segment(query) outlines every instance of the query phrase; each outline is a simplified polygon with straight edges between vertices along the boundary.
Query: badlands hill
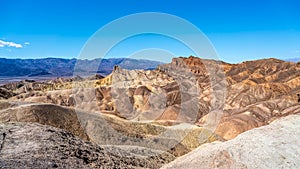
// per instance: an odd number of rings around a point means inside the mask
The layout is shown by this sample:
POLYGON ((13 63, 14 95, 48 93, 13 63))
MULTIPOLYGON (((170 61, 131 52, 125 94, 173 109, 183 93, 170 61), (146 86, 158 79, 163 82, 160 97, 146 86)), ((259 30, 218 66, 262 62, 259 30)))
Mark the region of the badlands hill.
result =
MULTIPOLYGON (((223 144, 231 144, 230 140, 236 140, 240 134, 254 128, 267 125, 286 116, 296 117, 300 112, 300 63, 287 62, 275 59, 266 59, 233 64, 211 60, 205 60, 192 56, 188 58, 181 57, 173 59, 171 63, 160 65, 155 70, 128 70, 116 65, 110 74, 105 77, 97 75, 86 78, 77 77, 69 78, 61 78, 40 82, 25 80, 0 86, 0 120, 6 128, 19 128, 24 125, 37 131, 44 131, 42 124, 46 127, 52 126, 61 131, 71 133, 66 137, 71 140, 75 137, 88 143, 105 149, 115 154, 130 154, 134 157, 131 161, 127 162, 128 166, 135 167, 157 168, 189 152, 203 144, 215 141, 227 141, 223 144)), ((77 162, 81 166, 99 168, 99 161, 88 163, 77 162)), ((121 157, 106 167, 117 166, 125 168, 121 157)), ((0 162, 1 166, 11 166, 12 162, 6 161, 11 157, 8 155, 4 164, 0 162)), ((63 158, 81 161, 69 154, 64 154, 63 158)), ((48 166, 48 162, 36 164, 38 166, 48 166)), ((6 129, 3 136, 7 137, 11 134, 6 129)), ((63 168, 61 160, 54 163, 63 168)), ((261 138, 260 146, 264 144, 265 138, 261 138)), ((17 138, 26 144, 27 139, 17 138)), ((39 151, 29 152, 38 156, 39 151)), ((28 162, 28 167, 36 165, 28 162)), ((88 158, 94 153, 88 153, 88 158)), ((40 138, 37 133, 32 134, 40 138)), ((21 147, 19 151, 25 151, 21 147)), ((63 149, 63 152, 71 150, 63 149)), ((104 152, 101 156, 107 156, 104 152)), ((94 149, 89 152, 97 151, 94 149)), ((210 168, 206 166, 202 168, 210 168)))
POLYGON ((169 64, 161 65, 155 70, 127 70, 116 66, 111 74, 104 78, 90 78, 93 80, 84 80, 77 78, 65 80, 61 79, 45 82, 21 82, 0 87, 2 98, 19 101, 51 103, 63 106, 67 106, 92 112, 110 114, 129 120, 145 121, 150 120, 162 123, 186 123, 195 124, 202 127, 212 122, 211 118, 217 119, 216 124, 209 124, 216 126, 216 133, 226 139, 232 139, 239 134, 252 128, 268 124, 277 118, 297 113, 300 90, 300 64, 273 59, 268 59, 244 62, 239 64, 231 64, 210 60, 204 60, 194 57, 187 58, 176 58, 169 64), (211 112, 216 112, 214 118, 211 112))

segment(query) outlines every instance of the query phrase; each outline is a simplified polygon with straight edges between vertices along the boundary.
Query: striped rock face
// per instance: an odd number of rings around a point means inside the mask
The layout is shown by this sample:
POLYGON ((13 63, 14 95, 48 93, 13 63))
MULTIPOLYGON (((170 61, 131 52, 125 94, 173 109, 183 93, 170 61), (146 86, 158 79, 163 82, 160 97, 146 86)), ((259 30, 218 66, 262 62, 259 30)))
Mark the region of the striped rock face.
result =
POLYGON ((28 81, 21 84, 1 86, 2 97, 17 101, 51 103, 63 106, 72 107, 90 112, 109 114, 114 115, 128 120, 157 122, 164 125, 169 125, 181 123, 190 123, 202 127, 213 125, 210 129, 227 140, 235 137, 239 134, 253 128, 268 124, 277 118, 300 112, 298 103, 300 91, 299 85, 300 73, 300 64, 273 59, 266 59, 233 64, 211 60, 205 60, 194 57, 184 58, 173 58, 172 63, 160 65, 154 70, 127 70, 120 67, 115 67, 112 73, 105 77, 91 78, 84 79, 80 78, 41 82, 32 82, 28 81), (218 118, 212 116, 210 112, 214 112, 218 118))

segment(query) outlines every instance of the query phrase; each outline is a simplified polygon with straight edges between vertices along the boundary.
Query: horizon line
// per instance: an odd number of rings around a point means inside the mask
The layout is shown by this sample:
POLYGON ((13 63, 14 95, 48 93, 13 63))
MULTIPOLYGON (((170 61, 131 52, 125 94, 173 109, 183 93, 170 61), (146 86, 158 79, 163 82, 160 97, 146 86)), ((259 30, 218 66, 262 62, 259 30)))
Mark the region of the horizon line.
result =
MULTIPOLYGON (((151 61, 165 63, 169 63, 167 62, 159 61, 157 60, 147 59, 143 59, 124 57, 119 57, 101 58, 94 58, 90 59, 86 58, 87 59, 72 57, 73 58, 55 56, 51 57, 52 56, 37 58, 23 58, 15 57, 9 58, 11 57, 0 56, 0 59, 15 60, 33 60, 52 59, 59 59, 74 60, 72 59, 79 60, 90 60, 88 61, 99 59, 109 60, 110 59, 125 59, 140 60, 151 61)), ((197 56, 191 55, 187 56, 183 56, 179 55, 181 56, 175 56, 172 58, 178 58, 182 57, 186 58, 191 57, 196 57, 205 60, 211 60, 220 61, 231 64, 237 64, 249 61, 253 61, 269 59, 275 59, 283 61, 296 63, 300 62, 300 57, 292 57, 287 59, 283 59, 275 57, 270 57, 255 59, 251 59, 238 62, 231 62, 225 61, 221 59, 217 60, 216 59, 202 58, 197 56)))

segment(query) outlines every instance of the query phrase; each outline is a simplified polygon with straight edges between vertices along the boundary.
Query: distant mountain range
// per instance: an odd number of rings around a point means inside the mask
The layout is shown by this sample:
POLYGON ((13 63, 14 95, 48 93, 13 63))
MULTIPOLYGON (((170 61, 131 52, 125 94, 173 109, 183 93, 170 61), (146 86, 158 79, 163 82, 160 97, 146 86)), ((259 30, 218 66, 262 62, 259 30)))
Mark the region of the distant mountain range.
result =
POLYGON ((75 65, 80 65, 80 71, 88 73, 97 73, 102 75, 106 75, 110 73, 115 65, 117 65, 123 68, 130 69, 146 69, 144 70, 155 69, 159 64, 163 64, 160 62, 147 60, 143 60, 124 58, 99 59, 87 60, 68 59, 56 58, 32 59, 10 59, 0 58, 0 77, 23 77, 21 76, 33 77, 46 76, 51 77, 72 76, 74 71, 75 65), (95 72, 95 66, 98 66, 98 70, 95 72))
POLYGON ((284 60, 286 61, 293 62, 298 63, 296 62, 300 62, 300 58, 292 58, 284 60))

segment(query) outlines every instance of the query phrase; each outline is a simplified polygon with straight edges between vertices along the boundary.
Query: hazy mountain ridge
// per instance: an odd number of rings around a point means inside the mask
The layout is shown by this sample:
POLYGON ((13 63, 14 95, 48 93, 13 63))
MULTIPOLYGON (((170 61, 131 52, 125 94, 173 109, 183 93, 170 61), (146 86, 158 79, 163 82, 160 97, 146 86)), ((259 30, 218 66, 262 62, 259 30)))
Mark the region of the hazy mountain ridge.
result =
POLYGON ((66 59, 60 58, 55 58, 33 59, 10 59, 0 58, 0 76, 8 77, 25 76, 48 76, 57 77, 68 76, 72 76, 76 65, 80 65, 81 71, 92 73, 91 71, 96 71, 94 70, 90 70, 90 65, 99 65, 97 72, 103 75, 106 75, 110 73, 115 65, 119 65, 125 68, 130 69, 155 69, 158 65, 163 63, 161 62, 146 60, 142 60, 126 58, 97 59, 89 60, 66 59))
POLYGON ((293 62, 298 63, 296 62, 300 62, 300 58, 292 58, 288 59, 285 59, 285 61, 293 62))

